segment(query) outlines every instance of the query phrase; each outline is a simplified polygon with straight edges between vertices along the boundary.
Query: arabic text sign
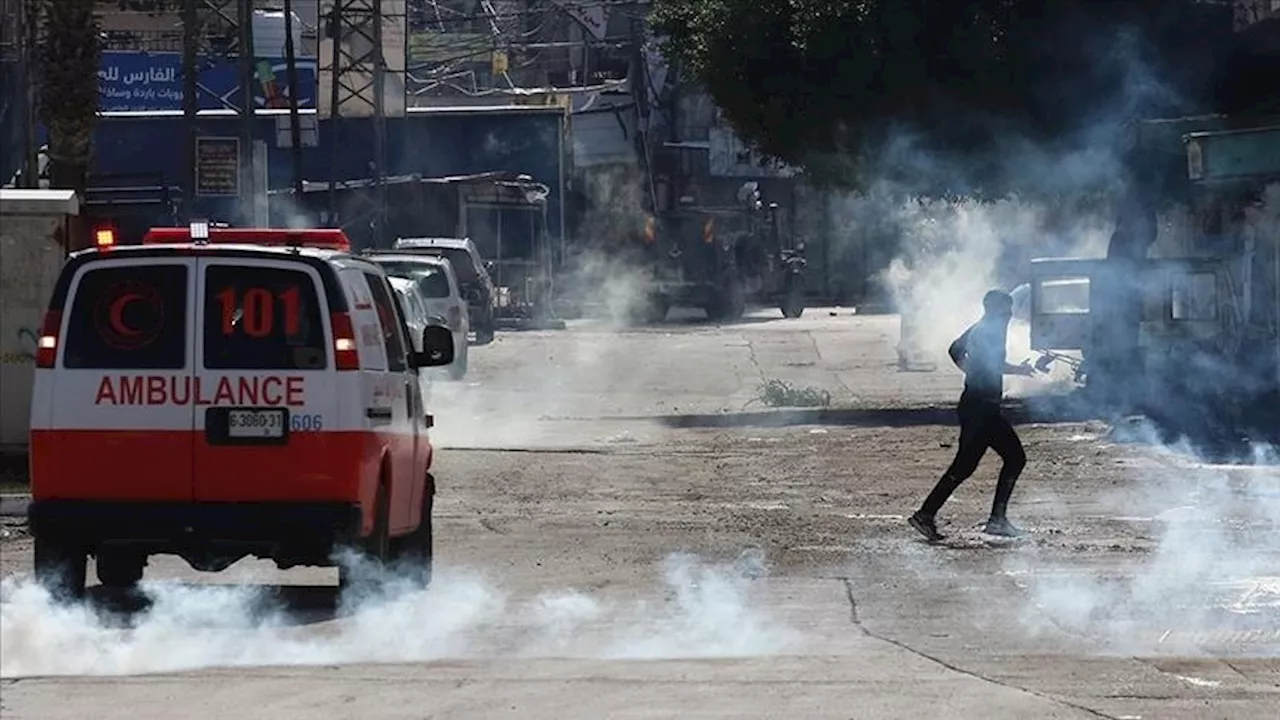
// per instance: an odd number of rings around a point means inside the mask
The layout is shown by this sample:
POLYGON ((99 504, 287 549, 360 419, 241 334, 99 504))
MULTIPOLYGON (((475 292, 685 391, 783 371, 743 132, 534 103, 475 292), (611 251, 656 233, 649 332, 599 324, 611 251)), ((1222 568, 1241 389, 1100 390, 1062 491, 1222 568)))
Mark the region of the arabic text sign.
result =
MULTIPOLYGON (((183 110, 184 80, 181 53, 112 52, 102 52, 101 68, 98 73, 101 93, 100 109, 104 111, 179 111, 183 110)), ((235 109, 240 103, 239 67, 234 59, 202 58, 197 61, 200 109, 235 109)), ((256 65, 255 101, 258 108, 288 108, 288 84, 287 63, 282 58, 259 58, 256 65)), ((316 60, 299 58, 296 62, 299 84, 298 103, 301 108, 315 108, 316 84, 316 60)))
POLYGON ((233 197, 239 194, 239 177, 240 147, 238 138, 206 137, 197 137, 196 142, 196 196, 233 197))

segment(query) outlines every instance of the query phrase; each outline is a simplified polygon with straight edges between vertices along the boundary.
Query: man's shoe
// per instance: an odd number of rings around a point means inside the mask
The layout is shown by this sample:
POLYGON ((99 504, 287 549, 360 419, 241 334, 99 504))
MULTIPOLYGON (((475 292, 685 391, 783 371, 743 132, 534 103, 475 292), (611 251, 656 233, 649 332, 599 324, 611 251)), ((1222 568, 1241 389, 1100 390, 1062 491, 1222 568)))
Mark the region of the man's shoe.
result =
POLYGON ((1025 533, 1022 529, 1015 526, 1005 518, 993 518, 988 519, 983 532, 989 535, 1014 538, 1023 536, 1025 533))
POLYGON ((908 518, 908 523, 930 542, 936 542, 945 538, 938 532, 934 518, 918 511, 908 518))

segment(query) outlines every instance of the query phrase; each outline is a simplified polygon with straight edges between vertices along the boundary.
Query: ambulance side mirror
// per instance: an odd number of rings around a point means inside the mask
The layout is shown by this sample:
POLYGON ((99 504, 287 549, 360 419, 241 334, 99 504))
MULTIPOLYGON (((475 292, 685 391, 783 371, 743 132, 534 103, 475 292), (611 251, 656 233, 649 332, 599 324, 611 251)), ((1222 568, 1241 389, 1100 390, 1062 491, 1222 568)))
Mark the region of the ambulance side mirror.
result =
POLYGON ((431 324, 424 329, 422 335, 421 351, 412 353, 411 363, 414 368, 435 367, 447 365, 453 362, 455 351, 452 332, 449 328, 431 324))

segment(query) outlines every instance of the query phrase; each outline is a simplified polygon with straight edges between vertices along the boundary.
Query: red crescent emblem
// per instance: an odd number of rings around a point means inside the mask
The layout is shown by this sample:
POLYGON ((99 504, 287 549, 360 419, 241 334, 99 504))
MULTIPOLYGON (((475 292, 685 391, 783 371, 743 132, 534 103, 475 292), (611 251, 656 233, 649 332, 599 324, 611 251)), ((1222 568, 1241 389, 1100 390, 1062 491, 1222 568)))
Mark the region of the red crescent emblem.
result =
POLYGON ((141 294, 134 292, 128 292, 123 294, 110 304, 109 313, 109 322, 112 330, 122 337, 135 338, 139 336, 141 332, 131 327, 124 321, 123 314, 125 309, 130 303, 145 299, 141 294))

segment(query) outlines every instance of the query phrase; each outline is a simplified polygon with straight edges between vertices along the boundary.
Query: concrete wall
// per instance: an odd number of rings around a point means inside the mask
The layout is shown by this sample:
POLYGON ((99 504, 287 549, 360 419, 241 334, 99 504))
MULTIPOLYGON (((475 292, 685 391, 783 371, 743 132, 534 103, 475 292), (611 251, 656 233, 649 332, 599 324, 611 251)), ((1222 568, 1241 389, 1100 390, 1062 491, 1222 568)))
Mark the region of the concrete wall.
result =
POLYGON ((0 220, 0 370, 0 452, 23 451, 27 443, 36 346, 41 322, 65 255, 57 234, 64 223, 64 216, 25 216, 1 215, 0 220))

